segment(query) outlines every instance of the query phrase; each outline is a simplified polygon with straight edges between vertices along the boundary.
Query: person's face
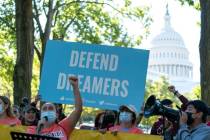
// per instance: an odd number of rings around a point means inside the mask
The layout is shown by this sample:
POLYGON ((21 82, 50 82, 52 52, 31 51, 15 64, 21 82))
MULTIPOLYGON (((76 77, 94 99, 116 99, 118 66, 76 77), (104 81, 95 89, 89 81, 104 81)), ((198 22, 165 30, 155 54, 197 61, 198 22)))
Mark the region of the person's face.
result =
POLYGON ((36 119, 36 112, 33 110, 29 110, 25 112, 24 117, 27 122, 34 122, 36 119))
POLYGON ((132 124, 132 113, 129 111, 121 111, 120 114, 119 118, 120 124, 132 124))
POLYGON ((187 112, 188 112, 192 114, 192 118, 196 120, 199 119, 201 119, 202 115, 202 112, 197 112, 197 111, 193 105, 188 105, 186 110, 184 111, 187 112))
POLYGON ((13 110, 13 114, 14 112, 15 117, 19 118, 20 117, 20 113, 18 109, 14 107, 13 110))
POLYGON ((55 106, 51 103, 46 103, 42 106, 41 113, 41 119, 47 117, 47 122, 45 123, 53 124, 51 123, 55 123, 56 118, 58 118, 58 115, 56 114, 56 110, 55 106))

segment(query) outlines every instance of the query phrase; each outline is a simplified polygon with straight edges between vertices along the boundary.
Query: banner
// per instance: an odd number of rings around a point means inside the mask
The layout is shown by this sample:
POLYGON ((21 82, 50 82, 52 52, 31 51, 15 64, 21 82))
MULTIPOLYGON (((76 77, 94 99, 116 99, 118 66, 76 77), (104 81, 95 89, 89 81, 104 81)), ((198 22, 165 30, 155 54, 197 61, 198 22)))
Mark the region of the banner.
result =
POLYGON ((40 93, 44 101, 67 104, 74 104, 74 100, 71 87, 68 78, 73 75, 79 77, 79 86, 83 100, 84 106, 94 107, 98 108, 107 109, 113 109, 117 110, 119 106, 123 104, 132 106, 138 111, 140 111, 140 106, 142 105, 144 97, 146 76, 148 63, 149 51, 147 50, 134 49, 130 48, 109 46, 89 44, 74 43, 70 42, 56 41, 48 41, 47 43, 42 70, 40 89, 40 93))
POLYGON ((16 132, 20 132, 24 133, 25 132, 27 127, 21 126, 16 127, 18 126, 10 126, 4 125, 0 125, 0 140, 12 140, 12 139, 10 135, 10 133, 11 131, 16 132))
MULTIPOLYGON (((162 140, 162 137, 160 136, 149 135, 143 134, 134 134, 122 133, 118 133, 116 136, 108 132, 106 134, 102 134, 98 131, 88 130, 74 130, 69 138, 69 140, 129 140, 162 140)), ((24 133, 27 128, 27 127, 22 126, 18 126, 12 127, 8 126, 0 125, 0 139, 3 140, 12 140, 10 133, 11 131, 16 132, 20 132, 24 133)))
POLYGON ((82 130, 74 130, 69 139, 70 140, 163 140, 163 138, 164 137, 155 135, 141 134, 135 134, 123 133, 119 133, 116 135, 114 135, 109 132, 105 133, 107 134, 102 134, 98 131, 82 130))

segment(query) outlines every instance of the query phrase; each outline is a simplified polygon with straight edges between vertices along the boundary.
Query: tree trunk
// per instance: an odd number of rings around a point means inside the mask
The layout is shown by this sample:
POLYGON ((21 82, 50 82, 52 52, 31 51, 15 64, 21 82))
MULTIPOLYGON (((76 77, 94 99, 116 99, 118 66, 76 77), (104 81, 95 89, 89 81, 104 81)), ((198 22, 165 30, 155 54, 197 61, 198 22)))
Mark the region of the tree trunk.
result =
POLYGON ((210 0, 200 0, 201 10, 201 35, 199 47, 200 53, 200 64, 201 82, 201 96, 202 100, 208 104, 210 107, 210 0))
POLYGON ((23 96, 24 97, 28 97, 30 101, 31 95, 31 84, 32 76, 33 56, 34 52, 33 48, 34 38, 33 34, 34 30, 33 24, 32 7, 32 0, 15 0, 16 14, 16 40, 17 54, 16 63, 14 69, 13 79, 14 83, 14 104, 19 104, 23 96))
POLYGON ((41 58, 40 63, 40 78, 41 76, 42 69, 44 58, 45 50, 47 42, 47 40, 49 40, 50 35, 52 26, 53 18, 55 12, 54 9, 53 5, 54 1, 55 0, 49 0, 49 6, 47 17, 47 21, 45 25, 45 29, 44 34, 41 38, 42 46, 41 58))

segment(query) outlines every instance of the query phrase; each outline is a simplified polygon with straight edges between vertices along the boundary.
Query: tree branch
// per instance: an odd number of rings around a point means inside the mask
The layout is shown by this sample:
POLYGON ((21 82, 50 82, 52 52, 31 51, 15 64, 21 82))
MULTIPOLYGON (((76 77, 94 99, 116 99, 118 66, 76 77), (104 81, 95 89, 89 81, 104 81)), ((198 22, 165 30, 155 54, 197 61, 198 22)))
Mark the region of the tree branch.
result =
POLYGON ((45 0, 43 0, 43 5, 42 3, 44 13, 47 18, 47 13, 45 9, 44 2, 45 4, 45 0))
POLYGON ((40 62, 41 58, 41 53, 38 48, 34 45, 34 48, 40 62))
POLYGON ((36 0, 33 0, 34 4, 35 13, 33 14, 36 22, 37 22, 38 28, 40 33, 40 37, 44 36, 43 35, 43 32, 39 18, 39 15, 36 3, 36 0))
POLYGON ((68 3, 63 3, 56 7, 54 8, 58 8, 54 10, 57 10, 62 7, 65 6, 69 6, 74 3, 84 3, 93 4, 106 5, 110 7, 119 13, 123 15, 125 15, 129 16, 129 14, 127 13, 125 13, 119 10, 110 4, 108 3, 103 2, 91 1, 82 1, 78 0, 76 1, 72 1, 68 3))

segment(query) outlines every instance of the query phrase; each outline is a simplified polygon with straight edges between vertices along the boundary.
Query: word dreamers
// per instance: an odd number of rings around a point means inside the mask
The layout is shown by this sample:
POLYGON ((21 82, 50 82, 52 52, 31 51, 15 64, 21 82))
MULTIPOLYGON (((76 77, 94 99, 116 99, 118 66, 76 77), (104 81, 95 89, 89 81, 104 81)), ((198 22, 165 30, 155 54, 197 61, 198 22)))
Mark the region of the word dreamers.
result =
POLYGON ((112 71, 116 71, 118 67, 118 61, 119 59, 117 55, 111 54, 96 53, 83 51, 72 50, 71 52, 70 59, 69 67, 74 67, 90 69, 90 68, 94 70, 99 70, 112 71))
MULTIPOLYGON (((78 77, 80 90, 81 92, 86 93, 102 95, 109 96, 119 96, 124 98, 128 96, 128 88, 129 84, 128 80, 123 80, 121 81, 117 79, 107 78, 93 76, 93 77, 86 75, 88 76, 82 75, 75 75, 78 77)), ((73 74, 71 74, 59 73, 58 77, 57 88, 59 90, 72 90, 68 79, 69 79, 70 76, 73 76, 73 74)))

